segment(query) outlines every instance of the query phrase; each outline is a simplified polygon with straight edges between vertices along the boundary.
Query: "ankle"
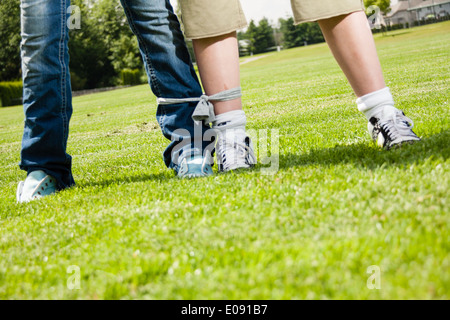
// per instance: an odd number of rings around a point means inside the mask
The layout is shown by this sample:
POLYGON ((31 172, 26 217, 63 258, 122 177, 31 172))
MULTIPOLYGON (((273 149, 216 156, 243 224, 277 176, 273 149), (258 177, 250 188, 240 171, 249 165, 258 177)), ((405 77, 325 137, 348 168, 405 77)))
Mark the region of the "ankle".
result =
POLYGON ((215 121, 213 123, 213 129, 222 131, 232 129, 241 129, 245 131, 246 121, 246 116, 244 110, 233 110, 235 111, 230 111, 222 114, 216 115, 215 121))
POLYGON ((387 86, 386 88, 370 93, 361 97, 356 100, 358 106, 358 110, 362 112, 366 117, 368 121, 373 117, 382 117, 386 113, 390 113, 397 110, 394 106, 395 104, 390 90, 387 86))

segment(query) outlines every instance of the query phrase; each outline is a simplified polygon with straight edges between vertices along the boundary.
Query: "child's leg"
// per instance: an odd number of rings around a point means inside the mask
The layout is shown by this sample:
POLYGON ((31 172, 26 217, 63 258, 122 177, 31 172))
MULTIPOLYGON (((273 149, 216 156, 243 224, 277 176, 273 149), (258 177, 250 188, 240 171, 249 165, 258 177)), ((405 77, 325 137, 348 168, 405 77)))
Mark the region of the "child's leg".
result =
POLYGON ((405 117, 403 113, 394 107, 394 101, 390 92, 385 83, 372 34, 365 14, 362 10, 348 14, 320 20, 319 24, 326 40, 338 63, 345 74, 355 93, 358 97, 357 102, 359 110, 364 113, 369 121, 368 125, 371 136, 379 145, 388 149, 396 145, 419 140, 412 130, 412 121, 405 117))
POLYGON ((384 81, 380 64, 376 51, 375 45, 364 10, 364 6, 362 0, 342 0, 338 1, 320 0, 291 0, 295 23, 318 21, 326 40, 336 59, 349 81, 357 96, 358 109, 363 112, 369 121, 369 131, 373 139, 384 147, 389 148, 407 141, 420 140, 412 131, 411 120, 405 117, 402 112, 395 108, 392 96, 384 81))
MULTIPOLYGON (((210 96, 226 90, 232 89, 240 86, 239 53, 236 32, 234 32, 220 36, 193 40, 194 49, 203 86, 207 95, 210 96)), ((219 102, 214 102, 214 108, 216 116, 231 111, 242 110, 242 103, 240 98, 234 100, 219 102)))
POLYGON ((372 34, 365 14, 362 10, 351 14, 320 20, 319 24, 326 40, 337 61, 342 69, 358 97, 380 90, 386 87, 372 34))
MULTIPOLYGON (((246 24, 239 1, 216 0, 213 7, 208 0, 182 0, 180 3, 187 37, 193 39, 193 43, 202 83, 207 95, 210 96, 228 90, 240 87, 239 60, 239 52, 236 34, 236 30, 243 28, 246 24)), ((241 168, 248 168, 256 162, 250 141, 245 131, 246 117, 242 107, 241 98, 221 102, 213 101, 215 117, 213 128, 217 133, 216 153, 220 171, 226 171, 241 168)))
MULTIPOLYGON (((234 32, 219 36, 193 40, 194 48, 200 75, 205 92, 209 96, 240 86, 239 55, 236 32, 234 32)), ((221 171, 227 171, 242 168, 247 168, 253 165, 256 161, 254 157, 250 141, 245 131, 246 121, 246 117, 242 107, 241 97, 237 99, 220 102, 214 102, 215 121, 213 123, 213 127, 218 133, 216 151, 219 169, 221 171)))

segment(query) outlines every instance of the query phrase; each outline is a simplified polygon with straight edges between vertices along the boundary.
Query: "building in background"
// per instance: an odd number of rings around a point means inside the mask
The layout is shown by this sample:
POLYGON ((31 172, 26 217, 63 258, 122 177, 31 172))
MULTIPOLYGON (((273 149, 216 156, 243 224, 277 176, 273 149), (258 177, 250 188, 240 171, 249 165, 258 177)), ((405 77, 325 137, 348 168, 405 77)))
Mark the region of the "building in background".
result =
POLYGON ((412 26, 417 22, 421 22, 430 19, 438 20, 446 18, 450 16, 450 0, 399 0, 397 3, 391 6, 391 10, 385 17, 386 24, 390 26, 400 24, 412 26))

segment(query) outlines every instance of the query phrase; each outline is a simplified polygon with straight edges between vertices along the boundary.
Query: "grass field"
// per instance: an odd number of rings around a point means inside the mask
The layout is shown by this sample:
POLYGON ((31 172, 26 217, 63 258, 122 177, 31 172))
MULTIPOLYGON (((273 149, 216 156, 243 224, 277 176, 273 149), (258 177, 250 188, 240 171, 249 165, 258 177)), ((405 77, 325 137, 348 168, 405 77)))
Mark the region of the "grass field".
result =
POLYGON ((68 152, 73 156, 76 187, 33 203, 21 205, 14 203, 17 182, 25 177, 18 167, 23 116, 21 107, 0 108, 0 298, 101 299, 131 298, 160 299, 413 299, 450 299, 449 173, 450 165, 449 79, 450 75, 450 26, 448 22, 376 36, 379 53, 388 83, 400 108, 415 122, 415 132, 424 139, 421 143, 388 152, 377 149, 370 141, 364 116, 357 112, 352 91, 324 44, 274 53, 242 66, 244 103, 250 129, 280 129, 280 169, 275 175, 261 175, 260 166, 250 171, 216 175, 208 179, 179 180, 163 164, 161 154, 166 144, 155 120, 156 102, 147 85, 75 98, 68 152), (381 289, 369 290, 367 268, 374 265, 381 269, 381 289), (80 290, 70 290, 66 284, 73 278, 68 266, 78 266, 80 273, 80 290))

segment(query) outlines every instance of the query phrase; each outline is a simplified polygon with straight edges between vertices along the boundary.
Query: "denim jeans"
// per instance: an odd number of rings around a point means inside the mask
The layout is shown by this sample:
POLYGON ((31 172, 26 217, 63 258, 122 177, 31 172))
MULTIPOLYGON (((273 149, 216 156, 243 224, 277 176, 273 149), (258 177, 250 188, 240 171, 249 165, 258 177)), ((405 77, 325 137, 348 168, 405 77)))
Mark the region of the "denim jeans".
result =
MULTIPOLYGON (((68 44, 69 36, 68 25, 70 0, 21 0, 22 39, 21 48, 24 90, 23 97, 25 117, 25 124, 22 145, 20 168, 27 171, 42 170, 56 178, 61 189, 75 185, 71 170, 72 158, 66 151, 69 131, 69 123, 72 113, 72 101, 70 81, 68 44)), ((131 28, 137 38, 152 91, 158 97, 184 98, 201 96, 202 91, 190 59, 178 21, 168 0, 121 0, 131 28)), ((191 117, 196 105, 194 102, 168 106, 158 106, 156 117, 165 137, 172 141, 163 154, 165 165, 178 171, 178 158, 180 154, 194 152, 194 145, 204 149, 208 143, 201 140, 208 127, 202 123, 195 123, 191 117)))

